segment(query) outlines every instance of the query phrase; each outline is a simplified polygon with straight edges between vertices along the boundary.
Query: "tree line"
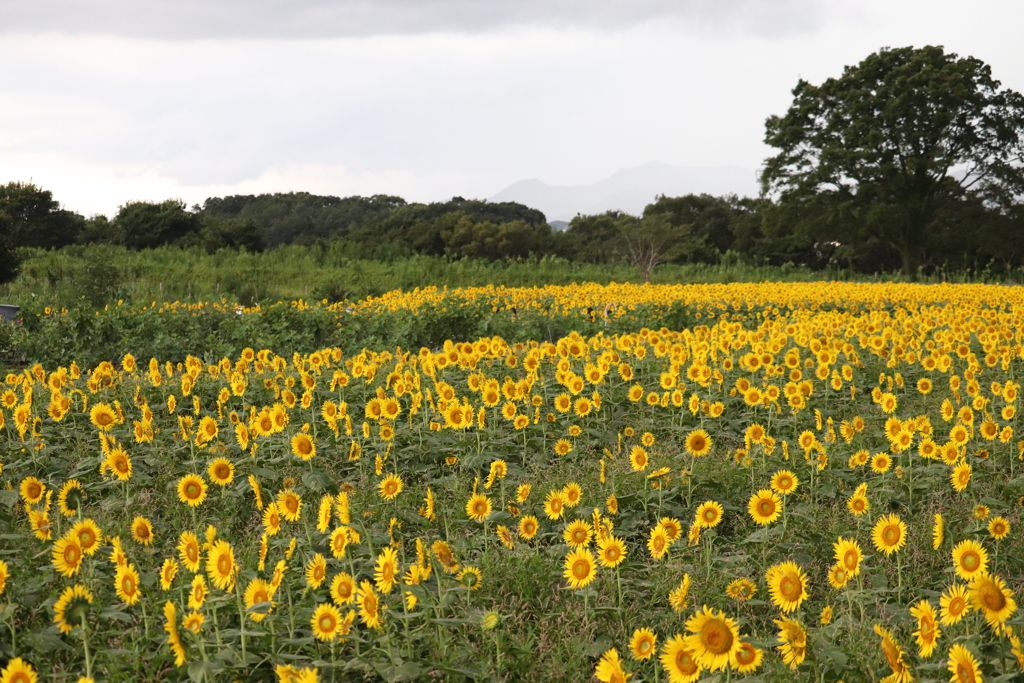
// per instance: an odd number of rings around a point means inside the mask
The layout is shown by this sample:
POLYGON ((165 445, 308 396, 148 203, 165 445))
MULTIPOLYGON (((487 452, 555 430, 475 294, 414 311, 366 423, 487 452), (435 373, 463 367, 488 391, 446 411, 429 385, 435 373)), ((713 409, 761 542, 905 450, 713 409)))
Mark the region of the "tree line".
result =
POLYGON ((0 187, 0 278, 13 276, 19 247, 59 248, 71 244, 107 243, 139 250, 169 245, 259 251, 286 245, 331 245, 357 258, 387 261, 418 254, 456 259, 503 260, 552 255, 583 263, 630 262, 645 279, 658 264, 743 262, 755 265, 793 264, 814 269, 837 268, 866 273, 902 271, 905 275, 983 268, 999 273, 1024 266, 1024 97, 995 81, 986 63, 931 47, 883 49, 817 87, 801 80, 793 91, 794 101, 786 115, 767 118, 765 140, 777 152, 763 164, 761 197, 694 195, 654 198, 639 217, 618 211, 576 216, 564 231, 552 230, 542 212, 515 202, 494 203, 455 197, 446 202, 411 203, 392 195, 337 197, 298 192, 212 198, 190 208, 179 200, 125 203, 114 217, 85 217, 62 208, 49 192, 29 183, 12 182, 0 187))

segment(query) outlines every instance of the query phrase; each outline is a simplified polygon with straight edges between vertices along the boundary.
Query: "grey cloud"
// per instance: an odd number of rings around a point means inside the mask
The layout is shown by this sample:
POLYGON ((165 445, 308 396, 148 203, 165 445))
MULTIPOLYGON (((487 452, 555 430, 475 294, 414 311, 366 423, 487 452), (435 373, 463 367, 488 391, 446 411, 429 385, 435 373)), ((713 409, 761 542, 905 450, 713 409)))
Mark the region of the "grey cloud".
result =
POLYGON ((0 35, 51 32, 75 35, 98 34, 169 40, 236 38, 281 38, 288 39, 356 37, 386 34, 415 34, 439 32, 474 33, 521 27, 541 27, 613 30, 648 23, 671 21, 697 33, 739 33, 755 35, 786 34, 813 30, 820 22, 826 2, 809 0, 139 0, 5 0, 0 7, 0 35))

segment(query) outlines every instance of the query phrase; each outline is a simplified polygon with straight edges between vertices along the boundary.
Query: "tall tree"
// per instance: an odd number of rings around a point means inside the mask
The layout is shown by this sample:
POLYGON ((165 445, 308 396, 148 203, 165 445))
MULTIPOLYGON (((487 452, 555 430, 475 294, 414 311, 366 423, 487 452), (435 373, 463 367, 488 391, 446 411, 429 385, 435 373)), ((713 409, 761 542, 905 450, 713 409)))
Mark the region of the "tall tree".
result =
POLYGON ((961 58, 934 45, 921 48, 883 49, 817 87, 801 79, 793 91, 794 102, 784 117, 770 116, 766 123, 766 143, 780 151, 765 162, 762 179, 764 193, 778 200, 766 216, 766 222, 784 225, 802 241, 835 249, 846 248, 849 259, 860 254, 861 245, 870 249, 883 245, 895 253, 904 272, 911 275, 935 256, 930 237, 947 229, 946 217, 959 214, 957 204, 979 198, 988 204, 1012 205, 1024 192, 1024 98, 1013 90, 1001 89, 989 66, 974 57, 961 58))

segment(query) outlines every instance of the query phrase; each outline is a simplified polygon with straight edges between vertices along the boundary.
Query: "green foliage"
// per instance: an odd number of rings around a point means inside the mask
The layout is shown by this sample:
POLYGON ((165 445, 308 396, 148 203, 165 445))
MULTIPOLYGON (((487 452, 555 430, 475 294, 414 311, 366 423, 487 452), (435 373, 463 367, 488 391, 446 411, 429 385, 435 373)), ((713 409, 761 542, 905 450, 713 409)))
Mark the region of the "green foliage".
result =
MULTIPOLYGON (((794 101, 786 115, 768 117, 765 141, 779 152, 766 161, 762 180, 765 192, 779 199, 765 219, 776 239, 811 247, 818 259, 891 265, 893 255, 904 274, 915 274, 920 266, 938 263, 964 251, 964 237, 958 217, 972 210, 995 222, 1024 190, 1024 171, 1018 163, 1024 150, 1024 98, 992 78, 990 67, 974 57, 962 58, 939 47, 884 49, 817 87, 801 79, 793 91, 794 101)), ((1003 225, 1019 242, 1024 234, 1019 223, 1003 225)))

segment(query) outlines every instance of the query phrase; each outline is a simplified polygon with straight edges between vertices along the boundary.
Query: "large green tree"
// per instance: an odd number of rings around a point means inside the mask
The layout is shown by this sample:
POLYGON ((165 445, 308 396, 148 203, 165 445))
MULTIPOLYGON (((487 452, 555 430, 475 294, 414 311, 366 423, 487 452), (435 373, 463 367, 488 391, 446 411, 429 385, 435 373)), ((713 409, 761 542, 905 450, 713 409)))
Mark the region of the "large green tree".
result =
POLYGON ((1024 193, 1024 97, 1000 86, 986 63, 972 57, 962 58, 935 45, 922 48, 883 49, 818 86, 800 80, 793 91, 794 101, 785 116, 770 116, 766 123, 766 142, 779 152, 766 161, 762 175, 763 193, 777 201, 766 217, 766 233, 789 233, 820 251, 835 251, 838 260, 854 260, 868 251, 890 250, 905 273, 915 274, 919 267, 936 261, 937 245, 948 242, 963 208, 979 201, 991 209, 1010 209, 1024 193))

